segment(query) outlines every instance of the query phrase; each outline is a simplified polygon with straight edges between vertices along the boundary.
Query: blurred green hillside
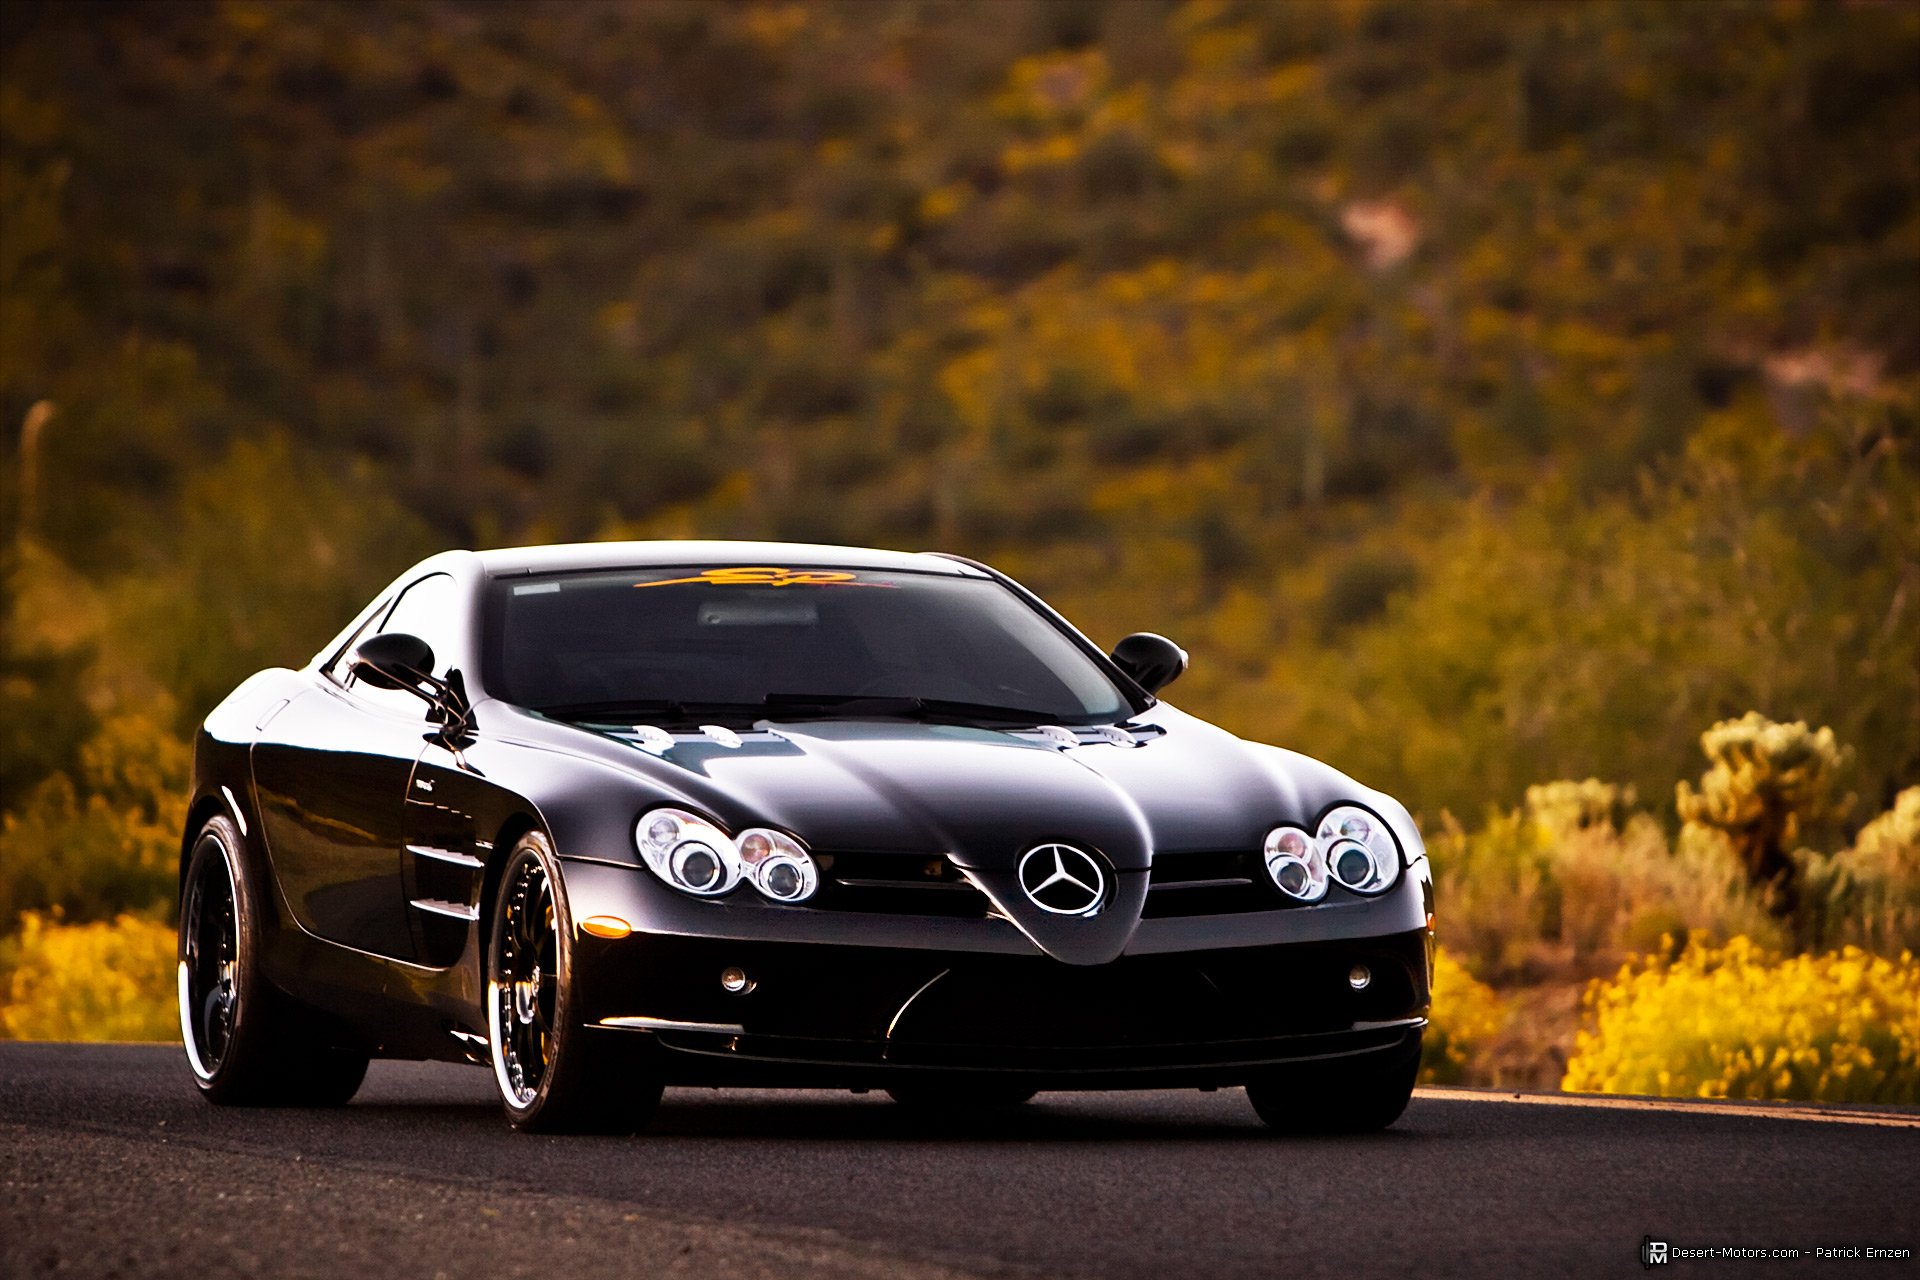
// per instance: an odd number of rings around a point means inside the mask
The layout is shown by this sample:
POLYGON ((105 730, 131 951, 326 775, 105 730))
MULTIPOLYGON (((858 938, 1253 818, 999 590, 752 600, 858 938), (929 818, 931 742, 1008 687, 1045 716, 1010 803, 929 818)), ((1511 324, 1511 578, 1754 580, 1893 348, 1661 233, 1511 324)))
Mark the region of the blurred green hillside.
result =
POLYGON ((1170 632, 1195 654, 1174 700, 1242 733, 1321 755, 1434 819, 1518 805, 1529 783, 1597 775, 1666 806, 1674 779, 1697 775, 1700 730, 1749 710, 1830 727, 1848 745, 1830 849, 1920 777, 1920 9, 1910 4, 1432 4, 1424 0, 767 4, 15 2, 0 8, 0 416, 8 460, 0 773, 13 849, 58 848, 81 869, 12 889, 5 906, 99 918, 167 896, 166 832, 182 762, 171 747, 237 679, 263 664, 301 664, 380 583, 437 547, 620 536, 746 536, 946 548, 996 561, 1056 602, 1104 644, 1140 627, 1170 632))

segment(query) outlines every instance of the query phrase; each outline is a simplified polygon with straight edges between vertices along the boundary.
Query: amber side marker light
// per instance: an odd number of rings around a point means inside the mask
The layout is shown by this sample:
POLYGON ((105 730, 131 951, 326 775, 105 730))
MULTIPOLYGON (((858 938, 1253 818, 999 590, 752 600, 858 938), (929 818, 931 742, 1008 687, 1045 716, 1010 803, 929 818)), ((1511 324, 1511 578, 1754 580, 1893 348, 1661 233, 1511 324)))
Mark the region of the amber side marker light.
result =
POLYGON ((618 917, 607 915, 596 915, 582 920, 580 927, 586 932, 597 937, 612 939, 620 939, 629 936, 633 927, 626 921, 618 917))

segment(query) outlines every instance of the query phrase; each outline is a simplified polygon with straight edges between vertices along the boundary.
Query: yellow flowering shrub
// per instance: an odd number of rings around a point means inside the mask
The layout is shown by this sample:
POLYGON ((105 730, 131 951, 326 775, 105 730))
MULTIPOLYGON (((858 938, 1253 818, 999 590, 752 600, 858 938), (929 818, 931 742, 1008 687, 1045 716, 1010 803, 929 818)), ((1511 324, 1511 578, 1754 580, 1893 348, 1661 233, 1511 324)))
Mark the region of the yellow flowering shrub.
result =
POLYGON ((1432 1017, 1423 1045, 1420 1078, 1423 1083, 1457 1084, 1467 1082, 1476 1056, 1496 1038, 1505 1022, 1506 1010, 1492 988, 1474 978, 1445 948, 1436 949, 1432 1017))
POLYGON ((1659 957, 1629 962, 1614 979, 1593 982, 1585 996, 1587 1026, 1580 1031, 1562 1086, 1567 1091, 1685 1096, 1905 1103, 1920 1102, 1920 965, 1909 952, 1894 961, 1850 947, 1822 955, 1778 956, 1739 936, 1718 948, 1695 943, 1670 962, 1659 957))
POLYGON ((7 1038, 41 1040, 171 1040, 179 1037, 175 992, 176 934, 168 925, 123 913, 111 922, 63 924, 31 911, 22 915, 20 933, 8 941, 12 969, 0 991, 0 1030, 7 1038))

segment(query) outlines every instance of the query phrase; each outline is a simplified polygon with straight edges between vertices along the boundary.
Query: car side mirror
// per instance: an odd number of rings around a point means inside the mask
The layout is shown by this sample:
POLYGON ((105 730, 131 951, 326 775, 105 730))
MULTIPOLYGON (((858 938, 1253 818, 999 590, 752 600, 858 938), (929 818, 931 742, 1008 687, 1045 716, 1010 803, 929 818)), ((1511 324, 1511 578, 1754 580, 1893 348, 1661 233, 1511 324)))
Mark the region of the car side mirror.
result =
POLYGON ((419 692, 423 678, 431 675, 435 659, 431 647, 425 640, 410 634, 394 632, 380 634, 364 640, 355 648, 350 668, 357 678, 376 688, 419 692))
POLYGON ((1154 633, 1140 632, 1127 636, 1116 645, 1110 655, 1116 666, 1149 693, 1155 693, 1178 678, 1187 669, 1189 657, 1188 653, 1166 637, 1154 633))

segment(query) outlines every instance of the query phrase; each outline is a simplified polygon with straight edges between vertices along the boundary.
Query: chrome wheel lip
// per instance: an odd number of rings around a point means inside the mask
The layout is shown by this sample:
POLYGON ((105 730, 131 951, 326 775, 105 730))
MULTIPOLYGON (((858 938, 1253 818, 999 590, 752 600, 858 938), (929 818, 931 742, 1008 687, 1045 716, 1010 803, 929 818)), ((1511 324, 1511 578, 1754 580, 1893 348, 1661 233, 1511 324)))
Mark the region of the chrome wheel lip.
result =
POLYGON ((501 917, 495 926, 488 963, 488 1024, 491 1065, 502 1096, 511 1111, 525 1111, 536 1103, 547 1071, 551 1070, 558 997, 557 977, 559 954, 558 908, 551 878, 541 861, 530 859, 521 864, 501 898, 501 917), (533 1079, 529 1080, 534 1048, 544 1040, 544 1048, 533 1079), (526 930, 523 912, 535 910, 542 917, 526 930))
POLYGON ((225 947, 226 953, 216 966, 217 977, 210 989, 199 991, 194 971, 199 949, 207 944, 205 919, 208 872, 203 868, 188 887, 180 925, 180 957, 177 963, 177 996, 182 1037, 190 1066, 199 1080, 208 1083, 217 1075, 231 1041, 238 1008, 238 965, 239 935, 238 890, 230 851, 219 836, 209 831, 201 837, 202 845, 213 844, 225 879, 225 925, 216 944, 225 947), (215 1005, 220 1008, 224 1033, 217 1044, 203 1044, 200 1033, 203 1017, 212 1017, 215 1005))

